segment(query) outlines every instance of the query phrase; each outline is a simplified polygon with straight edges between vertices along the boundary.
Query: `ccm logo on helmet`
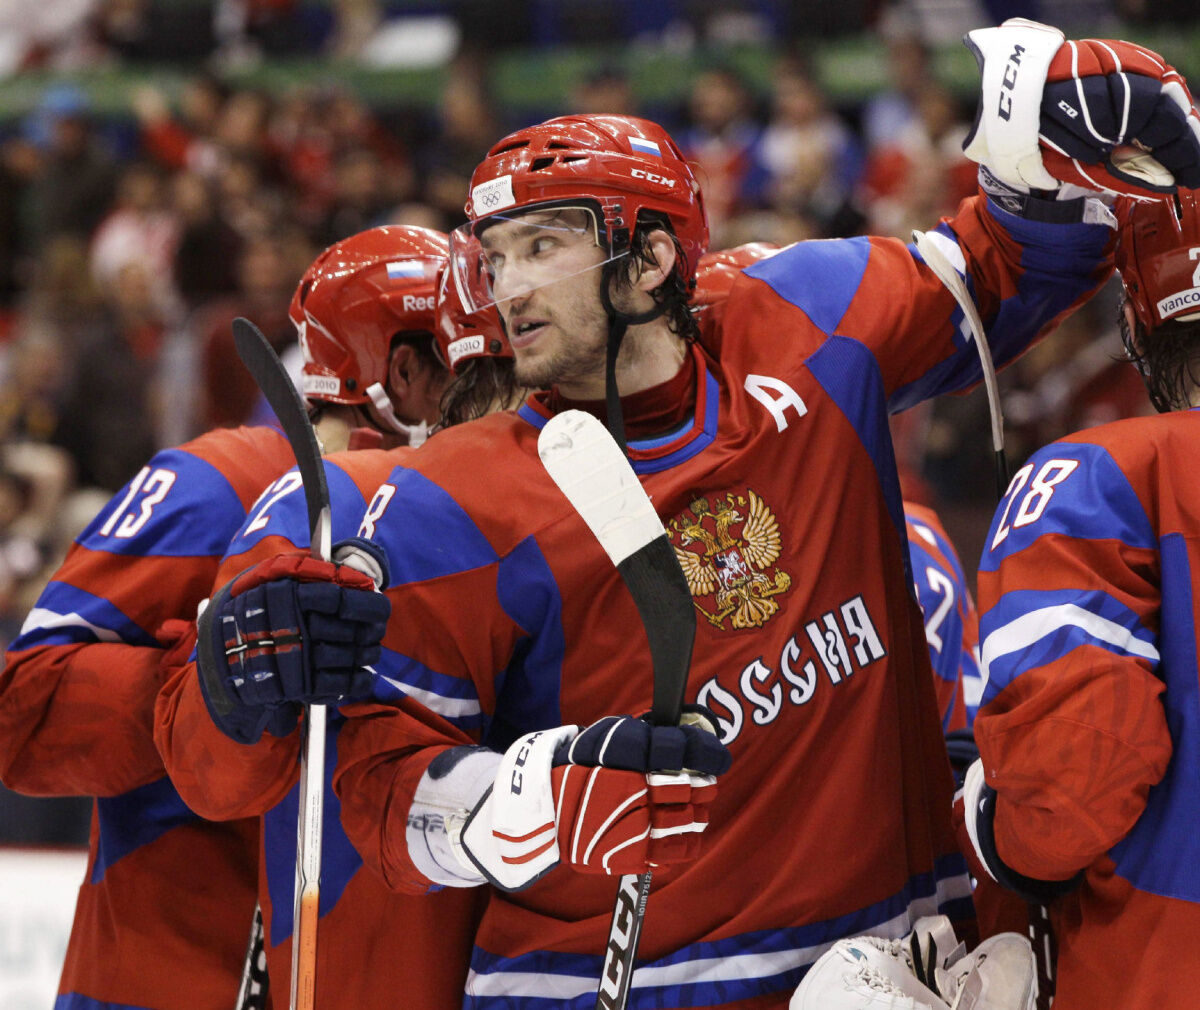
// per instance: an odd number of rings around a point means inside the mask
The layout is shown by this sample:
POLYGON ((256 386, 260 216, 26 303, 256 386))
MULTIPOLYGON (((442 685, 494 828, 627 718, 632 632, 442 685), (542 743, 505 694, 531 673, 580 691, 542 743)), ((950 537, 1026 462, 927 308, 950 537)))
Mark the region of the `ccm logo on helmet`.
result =
POLYGON ((435 307, 435 296, 420 296, 405 294, 402 300, 402 306, 404 311, 433 311, 435 307))
POLYGON ((652 183, 662 185, 672 189, 675 185, 675 180, 641 169, 633 168, 631 172, 632 177, 646 180, 652 183))

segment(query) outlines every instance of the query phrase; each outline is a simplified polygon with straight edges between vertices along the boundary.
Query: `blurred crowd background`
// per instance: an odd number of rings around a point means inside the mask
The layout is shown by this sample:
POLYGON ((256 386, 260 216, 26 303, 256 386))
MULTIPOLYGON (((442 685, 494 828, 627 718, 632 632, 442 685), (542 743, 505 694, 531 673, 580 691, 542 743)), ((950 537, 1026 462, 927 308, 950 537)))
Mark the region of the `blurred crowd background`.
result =
MULTIPOLYGON (((963 31, 1019 14, 1055 23, 1075 36, 1132 37, 1161 51, 1194 82, 1200 77, 1200 19, 1191 0, 907 0, 274 0, 5 0, 0 6, 0 645, 9 643, 75 534, 154 452, 211 428, 255 419, 256 390, 233 353, 229 321, 246 314, 284 351, 295 339, 286 312, 296 281, 327 244, 376 224, 409 222, 448 230, 460 223, 470 173, 488 147, 511 129, 567 111, 645 114, 665 124, 699 168, 711 217, 713 247, 871 233, 910 238, 974 191, 975 169, 959 151, 973 113, 976 70, 959 41, 963 31)), ((1116 289, 1112 287, 1003 376, 1010 462, 1069 430, 1150 410, 1133 369, 1117 364, 1116 289)), ((974 566, 995 500, 986 405, 981 391, 937 402, 897 418, 895 426, 907 496, 939 508, 969 570, 974 566)), ((86 829, 87 803, 24 800, 0 791, 0 841, 77 843, 86 829)))

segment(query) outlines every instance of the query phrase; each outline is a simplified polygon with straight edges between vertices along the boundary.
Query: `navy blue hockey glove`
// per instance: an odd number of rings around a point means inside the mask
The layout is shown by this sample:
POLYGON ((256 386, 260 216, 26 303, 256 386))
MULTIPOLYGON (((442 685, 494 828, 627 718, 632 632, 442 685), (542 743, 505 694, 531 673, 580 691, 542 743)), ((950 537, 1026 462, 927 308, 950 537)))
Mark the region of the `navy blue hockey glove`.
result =
POLYGON ((644 773, 687 770, 704 775, 719 776, 728 770, 731 760, 730 753, 716 734, 716 721, 705 707, 687 704, 679 726, 654 726, 644 719, 627 716, 609 716, 592 723, 571 740, 559 744, 554 753, 553 765, 570 764, 610 768, 644 773))
POLYGON ((375 587, 386 583, 386 560, 379 545, 359 538, 335 546, 334 557, 351 562, 337 565, 300 554, 280 555, 248 569, 216 593, 199 620, 198 662, 201 688, 210 714, 217 726, 238 743, 256 743, 264 730, 281 737, 295 728, 301 704, 332 704, 370 695, 373 674, 366 668, 377 661, 391 603, 375 587))
POLYGON ((973 762, 979 758, 979 749, 975 742, 972 728, 965 728, 945 733, 945 741, 948 755, 955 779, 956 789, 962 788, 967 770, 973 762))
POLYGON ((970 31, 965 41, 976 57, 982 74, 980 103, 976 121, 963 147, 968 157, 987 166, 996 178, 1025 193, 1034 190, 1078 196, 1081 190, 1147 197, 1200 186, 1200 123, 1184 78, 1157 53, 1126 41, 1089 39, 1069 42, 1057 28, 1021 19, 1011 19, 998 27, 970 31))

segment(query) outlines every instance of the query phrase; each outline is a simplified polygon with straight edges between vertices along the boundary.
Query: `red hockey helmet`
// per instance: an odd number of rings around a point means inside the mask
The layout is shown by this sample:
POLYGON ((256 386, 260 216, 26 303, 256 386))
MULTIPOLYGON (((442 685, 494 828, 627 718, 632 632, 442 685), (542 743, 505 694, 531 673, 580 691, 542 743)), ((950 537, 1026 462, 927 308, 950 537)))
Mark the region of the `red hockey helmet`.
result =
MULTIPOLYGON (((471 225, 454 234, 455 245, 461 236, 467 245, 487 219, 544 205, 581 205, 597 209, 597 227, 611 257, 629 249, 630 236, 643 212, 659 212, 669 221, 682 251, 675 270, 689 285, 710 238, 700 186, 677 145, 660 125, 640 118, 617 115, 580 115, 560 117, 514 132, 493 146, 474 172, 465 209, 471 225)), ((454 270, 461 274, 464 293, 474 308, 490 300, 490 292, 479 292, 462 260, 475 258, 472 252, 455 250, 454 270)))
POLYGON ((1137 317, 1149 333, 1172 318, 1200 319, 1200 191, 1179 189, 1176 199, 1149 201, 1122 200, 1119 209, 1120 225, 1116 262, 1127 295, 1137 317))
POLYGON ((461 289, 454 281, 450 269, 442 270, 439 281, 436 319, 435 346, 442 361, 455 375, 467 361, 482 357, 513 358, 513 352, 494 305, 489 305, 471 312, 463 299, 461 289))
POLYGON ((303 358, 302 391, 309 400, 343 404, 385 404, 389 353, 393 337, 401 331, 434 331, 438 274, 446 265, 449 248, 446 234, 415 226, 381 226, 354 235, 327 248, 308 268, 295 291, 289 312, 297 331, 303 358))

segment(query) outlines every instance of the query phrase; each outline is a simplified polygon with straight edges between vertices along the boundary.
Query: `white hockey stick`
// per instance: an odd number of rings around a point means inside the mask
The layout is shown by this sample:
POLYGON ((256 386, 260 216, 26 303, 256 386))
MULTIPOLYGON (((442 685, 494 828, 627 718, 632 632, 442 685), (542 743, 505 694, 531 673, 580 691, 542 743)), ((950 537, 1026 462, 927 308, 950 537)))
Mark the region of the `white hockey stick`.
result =
MULTIPOLYGON (((690 590, 662 522, 619 446, 599 419, 580 411, 566 411, 549 420, 540 434, 538 445, 542 464, 612 560, 635 601, 649 641, 654 677, 651 721, 657 725, 674 725, 679 722, 694 641, 695 613, 690 590)), ((621 877, 596 1000, 597 1010, 623 1010, 627 1002, 651 878, 651 872, 621 877)))
MULTIPOLYGON (((309 705, 305 707, 304 742, 301 757, 296 876, 293 915, 293 936, 290 1010, 313 1010, 315 1005, 316 943, 319 907, 327 708, 323 705, 309 705)), ((311 534, 311 554, 317 559, 328 561, 331 555, 331 516, 328 489, 318 443, 303 402, 271 346, 254 324, 240 317, 233 322, 233 333, 238 354, 257 382, 289 440, 303 482, 311 534)))

